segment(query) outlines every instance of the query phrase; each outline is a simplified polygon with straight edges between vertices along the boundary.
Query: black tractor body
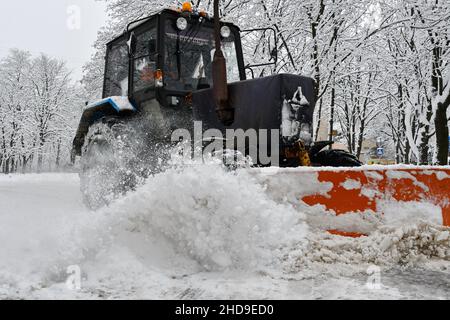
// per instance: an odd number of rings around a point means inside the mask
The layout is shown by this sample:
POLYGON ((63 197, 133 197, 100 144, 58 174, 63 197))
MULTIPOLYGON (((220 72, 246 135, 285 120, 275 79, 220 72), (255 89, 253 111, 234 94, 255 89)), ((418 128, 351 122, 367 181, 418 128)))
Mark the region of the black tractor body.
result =
MULTIPOLYGON (((265 146, 269 154, 278 154, 277 166, 293 166, 310 165, 314 156, 325 143, 314 145, 312 141, 313 112, 316 101, 313 79, 297 75, 281 74, 247 80, 246 71, 251 70, 251 66, 245 64, 241 41, 241 30, 233 24, 220 21, 222 53, 226 60, 226 70, 228 99, 226 108, 232 112, 232 121, 228 123, 221 120, 215 97, 213 75, 216 46, 214 28, 214 19, 203 13, 189 11, 163 10, 158 14, 130 23, 124 33, 107 44, 103 92, 103 100, 90 105, 85 109, 73 143, 73 157, 83 155, 83 145, 89 142, 86 137, 93 124, 100 122, 113 123, 115 118, 127 121, 137 117, 155 130, 148 133, 156 138, 148 143, 169 142, 172 133, 178 129, 192 130, 194 121, 201 121, 203 131, 214 129, 224 133, 229 129, 238 130, 267 130, 265 139, 258 138, 256 149, 265 146), (276 150, 272 144, 274 134, 278 135, 276 150)), ((277 62, 276 44, 269 50, 271 65, 277 62)), ((271 165, 266 163, 262 164, 258 159, 254 159, 254 164, 271 165)), ((246 146, 242 152, 247 154, 251 146, 246 146)))

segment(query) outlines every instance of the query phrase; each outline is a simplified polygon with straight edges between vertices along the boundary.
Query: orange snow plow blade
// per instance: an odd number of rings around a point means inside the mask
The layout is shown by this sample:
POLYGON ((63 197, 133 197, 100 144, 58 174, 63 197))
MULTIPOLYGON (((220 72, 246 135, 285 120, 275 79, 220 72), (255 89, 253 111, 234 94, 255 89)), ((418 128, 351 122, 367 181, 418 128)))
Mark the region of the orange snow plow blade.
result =
MULTIPOLYGON (((450 226, 450 167, 376 166, 372 167, 350 168, 305 168, 280 170, 271 174, 271 178, 266 179, 267 186, 269 192, 279 192, 283 182, 288 180, 290 185, 297 189, 293 196, 299 200, 299 205, 315 206, 320 205, 321 210, 315 210, 313 215, 319 212, 326 212, 339 219, 351 213, 369 214, 384 214, 383 210, 389 209, 391 215, 396 213, 396 205, 404 205, 409 203, 409 207, 417 211, 422 210, 415 208, 416 204, 423 205, 432 205, 436 212, 441 208, 442 218, 438 220, 445 226, 450 226)), ((326 230, 333 234, 351 237, 359 237, 368 234, 351 230, 342 230, 328 226, 326 230)), ((282 190, 286 193, 290 190, 282 190)))
MULTIPOLYGON (((384 168, 386 169, 346 170, 318 170, 318 181, 323 182, 330 182, 334 185, 326 194, 304 196, 301 200, 309 205, 323 205, 328 210, 332 210, 338 215, 354 212, 363 212, 369 210, 380 213, 376 205, 381 200, 394 200, 398 202, 409 202, 414 201, 430 203, 440 207, 442 211, 443 226, 450 226, 450 168, 434 168, 394 169, 384 168)), ((346 235, 344 231, 330 230, 331 233, 346 235)), ((348 236, 360 236, 355 233, 348 236)))

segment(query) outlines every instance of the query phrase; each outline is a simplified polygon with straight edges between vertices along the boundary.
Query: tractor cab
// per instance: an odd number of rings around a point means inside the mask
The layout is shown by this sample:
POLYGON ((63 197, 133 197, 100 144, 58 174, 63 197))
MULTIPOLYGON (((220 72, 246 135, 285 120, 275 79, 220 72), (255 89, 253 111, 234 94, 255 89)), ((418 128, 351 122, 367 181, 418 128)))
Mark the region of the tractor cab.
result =
MULTIPOLYGON (((194 91, 212 87, 212 63, 215 51, 214 22, 206 13, 193 11, 190 7, 178 11, 167 9, 155 15, 130 23, 123 34, 109 43, 107 47, 103 97, 120 96, 128 96, 131 102, 138 110, 143 102, 156 99, 162 107, 176 106, 186 102, 194 91)), ((221 23, 221 36, 222 50, 227 61, 227 79, 229 83, 245 79, 244 63, 239 28, 229 23, 221 23)))

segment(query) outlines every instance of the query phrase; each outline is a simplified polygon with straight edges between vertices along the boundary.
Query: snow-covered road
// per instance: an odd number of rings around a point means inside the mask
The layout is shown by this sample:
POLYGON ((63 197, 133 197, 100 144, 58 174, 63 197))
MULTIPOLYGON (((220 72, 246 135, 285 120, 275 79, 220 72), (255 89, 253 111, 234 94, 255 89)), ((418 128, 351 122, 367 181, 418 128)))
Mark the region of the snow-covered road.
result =
POLYGON ((394 299, 417 298, 450 299, 450 273, 449 250, 445 231, 429 225, 418 225, 402 231, 403 242, 398 240, 399 229, 378 233, 365 239, 350 239, 323 234, 309 227, 306 216, 288 203, 277 203, 265 194, 264 186, 244 172, 231 174, 214 167, 205 167, 171 171, 154 177, 138 190, 105 209, 93 213, 83 206, 79 190, 79 180, 77 174, 40 174, 0 176, 0 298, 24 298, 149 299, 349 299, 394 299), (443 246, 443 258, 421 256, 424 245, 416 245, 418 232, 426 232, 441 242, 432 244, 433 248, 443 246), (386 251, 385 239, 393 239, 391 245, 396 250, 386 251), (415 250, 415 256, 404 254, 405 245, 415 250), (77 271, 81 273, 79 290, 67 284, 78 284, 77 271))

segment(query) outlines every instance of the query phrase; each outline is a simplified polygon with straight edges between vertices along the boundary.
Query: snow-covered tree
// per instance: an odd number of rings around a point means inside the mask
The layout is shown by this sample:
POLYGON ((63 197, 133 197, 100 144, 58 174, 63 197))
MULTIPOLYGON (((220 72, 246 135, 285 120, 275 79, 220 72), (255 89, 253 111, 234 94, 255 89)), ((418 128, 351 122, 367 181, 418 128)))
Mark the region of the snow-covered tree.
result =
POLYGON ((7 172, 16 171, 21 162, 26 165, 29 159, 30 155, 29 149, 25 147, 25 141, 28 141, 30 137, 30 131, 28 125, 29 88, 27 84, 27 77, 30 71, 30 53, 12 49, 10 55, 0 62, 0 113, 1 147, 0 158, 2 171, 7 172))
POLYGON ((43 54, 34 58, 27 52, 13 49, 8 56, 0 61, 0 172, 32 171, 51 170, 65 164, 69 161, 70 148, 77 122, 81 113, 82 100, 80 94, 81 88, 75 89, 70 79, 70 74, 66 69, 64 62, 51 58, 43 54))

